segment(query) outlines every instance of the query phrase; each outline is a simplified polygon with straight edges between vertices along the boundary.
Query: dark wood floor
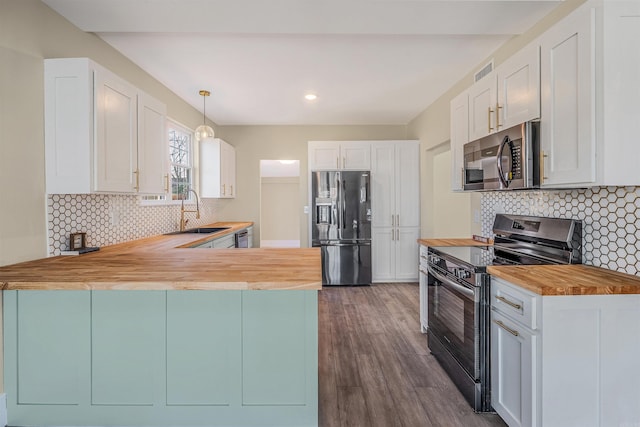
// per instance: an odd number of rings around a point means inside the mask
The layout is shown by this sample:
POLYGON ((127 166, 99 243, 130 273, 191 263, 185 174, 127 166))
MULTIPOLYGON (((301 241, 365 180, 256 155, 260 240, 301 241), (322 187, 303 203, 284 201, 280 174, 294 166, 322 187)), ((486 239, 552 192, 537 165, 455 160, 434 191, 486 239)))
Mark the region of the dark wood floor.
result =
POLYGON ((425 336, 419 332, 419 291, 418 284, 382 284, 360 287, 325 287, 319 294, 319 426, 324 427, 344 426, 473 427, 506 426, 496 414, 475 414, 434 358, 429 353, 425 336))

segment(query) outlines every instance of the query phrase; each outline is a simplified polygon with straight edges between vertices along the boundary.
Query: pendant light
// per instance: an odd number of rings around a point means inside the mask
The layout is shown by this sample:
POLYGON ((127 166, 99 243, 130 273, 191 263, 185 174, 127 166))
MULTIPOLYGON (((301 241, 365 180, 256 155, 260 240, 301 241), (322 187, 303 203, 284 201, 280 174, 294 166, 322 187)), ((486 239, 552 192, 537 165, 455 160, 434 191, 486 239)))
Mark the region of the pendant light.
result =
POLYGON ((203 124, 197 127, 195 131, 195 135, 196 141, 200 141, 209 138, 214 138, 214 131, 212 127, 206 125, 206 97, 210 96, 210 92, 206 90, 200 90, 199 93, 203 98, 203 124))

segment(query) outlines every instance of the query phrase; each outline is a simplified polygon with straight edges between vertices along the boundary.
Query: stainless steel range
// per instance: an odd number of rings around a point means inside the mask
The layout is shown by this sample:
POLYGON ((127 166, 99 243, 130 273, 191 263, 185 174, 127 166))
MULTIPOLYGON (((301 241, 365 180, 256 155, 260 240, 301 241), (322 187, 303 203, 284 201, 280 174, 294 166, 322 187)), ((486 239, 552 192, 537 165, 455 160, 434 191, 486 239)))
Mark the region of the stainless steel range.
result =
POLYGON ((490 278, 485 269, 490 265, 560 264, 581 263, 582 223, 577 220, 497 214, 493 228, 495 239, 493 246, 471 247, 428 247, 428 344, 431 351, 477 413, 491 411, 489 359, 490 350, 489 297, 490 278))

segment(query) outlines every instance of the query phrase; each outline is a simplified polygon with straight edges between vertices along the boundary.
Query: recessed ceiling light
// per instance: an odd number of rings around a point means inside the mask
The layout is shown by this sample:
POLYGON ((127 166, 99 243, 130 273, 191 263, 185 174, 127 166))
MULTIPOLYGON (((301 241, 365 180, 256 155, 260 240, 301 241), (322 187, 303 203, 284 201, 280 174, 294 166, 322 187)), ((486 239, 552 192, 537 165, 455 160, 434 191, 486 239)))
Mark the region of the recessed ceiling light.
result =
POLYGON ((304 96, 305 99, 309 101, 312 101, 317 99, 317 95, 312 93, 309 93, 304 96))

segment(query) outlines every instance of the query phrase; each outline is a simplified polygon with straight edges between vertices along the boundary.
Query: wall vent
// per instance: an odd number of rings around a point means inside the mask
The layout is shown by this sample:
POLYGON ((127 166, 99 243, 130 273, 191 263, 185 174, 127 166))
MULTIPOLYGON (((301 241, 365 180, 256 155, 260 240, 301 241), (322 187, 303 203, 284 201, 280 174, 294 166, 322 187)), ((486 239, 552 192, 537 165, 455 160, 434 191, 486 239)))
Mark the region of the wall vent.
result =
POLYGON ((477 82, 487 75, 493 70, 494 66, 494 60, 492 59, 491 61, 474 74, 474 82, 477 82))

